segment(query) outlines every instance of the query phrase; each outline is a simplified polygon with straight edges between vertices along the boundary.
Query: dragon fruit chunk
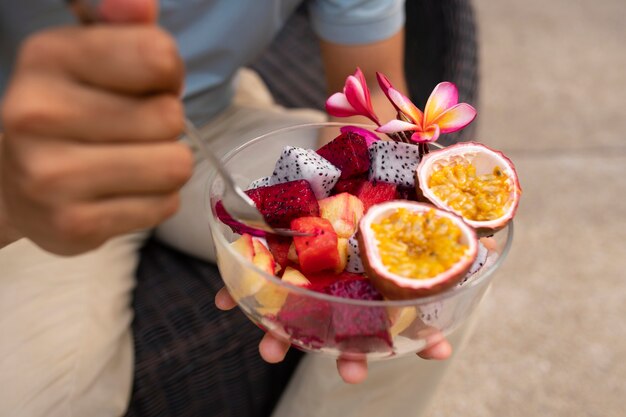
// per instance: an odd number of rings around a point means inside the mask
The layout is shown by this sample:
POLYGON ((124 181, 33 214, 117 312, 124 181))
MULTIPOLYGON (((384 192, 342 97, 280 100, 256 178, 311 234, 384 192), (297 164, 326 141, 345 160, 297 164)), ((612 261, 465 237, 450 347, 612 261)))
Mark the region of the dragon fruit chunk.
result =
POLYGON ((320 348, 328 343, 329 330, 331 327, 331 306, 329 302, 293 293, 290 293, 277 316, 277 321, 281 323, 287 333, 294 339, 305 345, 315 348, 320 348))
MULTIPOLYGON (((390 321, 386 309, 382 307, 376 307, 346 304, 336 304, 332 312, 332 320, 335 342, 344 350, 351 352, 368 352, 373 351, 388 350, 392 345, 391 337, 389 333, 390 321)), ((368 279, 359 278, 355 279, 338 281, 325 289, 326 294, 346 298, 364 300, 383 300, 382 295, 376 290, 368 279)))
POLYGON ((252 228, 234 219, 226 210, 223 205, 222 201, 218 201, 216 204, 215 211, 217 217, 221 222, 230 227, 231 230, 235 233, 242 235, 246 233, 256 237, 263 237, 267 234, 264 231, 252 228))
POLYGON ((369 149, 370 160, 369 179, 372 181, 381 181, 394 184, 405 187, 415 187, 415 171, 420 160, 418 146, 394 141, 379 141, 372 144, 369 149))
POLYGON ((470 267, 466 274, 456 286, 461 286, 466 283, 469 279, 483 267, 487 261, 488 255, 488 251, 486 247, 479 241, 477 254, 476 258, 470 267))
POLYGON ((367 173, 365 176, 353 178, 345 179, 340 179, 337 183, 333 189, 332 194, 339 194, 345 192, 350 193, 348 194, 356 195, 359 189, 363 183, 368 182, 367 177, 367 173))
POLYGON ((380 140, 378 136, 370 130, 351 125, 347 125, 340 128, 340 132, 345 134, 346 133, 354 133, 363 137, 365 140, 368 147, 373 143, 380 140))
POLYGON ((341 171, 326 159, 319 155, 314 151, 296 147, 286 146, 276 164, 270 182, 273 185, 296 180, 304 180, 308 181, 317 199, 321 199, 329 196, 331 191, 341 176, 341 171))
POLYGON ((315 216, 319 216, 319 206, 315 195, 308 181, 304 180, 296 180, 254 189, 245 192, 254 202, 257 208, 261 213, 268 224, 274 227, 290 227, 291 220, 301 217, 315 216))
POLYGON ((345 271, 353 273, 364 273, 364 267, 360 256, 360 252, 358 242, 355 234, 348 241, 348 256, 345 271))
POLYGON ((368 146, 365 139, 361 136, 352 132, 348 132, 340 135, 327 144, 317 150, 317 153, 341 170, 341 179, 351 178, 368 172, 370 165, 368 146))
POLYGON ((356 192, 356 197, 360 199, 364 206, 364 213, 372 206, 387 201, 393 200, 396 198, 397 186, 398 185, 384 182, 377 182, 365 181, 356 192))
POLYGON ((271 185, 270 182, 271 178, 270 176, 266 176, 258 179, 251 182, 247 188, 247 190, 251 190, 254 189, 271 185))

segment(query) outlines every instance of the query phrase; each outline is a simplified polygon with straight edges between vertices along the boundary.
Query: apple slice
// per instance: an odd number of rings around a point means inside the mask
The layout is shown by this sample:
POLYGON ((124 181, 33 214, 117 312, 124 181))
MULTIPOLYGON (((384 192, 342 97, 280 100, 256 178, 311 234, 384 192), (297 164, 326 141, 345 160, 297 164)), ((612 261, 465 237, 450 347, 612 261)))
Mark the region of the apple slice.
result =
MULTIPOLYGON (((268 283, 255 294, 256 301, 262 306, 258 308, 258 311, 265 315, 269 314, 274 315, 282 308, 289 293, 289 289, 270 283, 268 283)), ((311 282, 299 271, 291 267, 286 267, 282 277, 282 281, 290 283, 297 286, 306 287, 310 286, 311 282)))
MULTIPOLYGON (((268 249, 258 238, 254 238, 250 235, 245 233, 230 245, 233 249, 266 273, 274 275, 276 271, 276 264, 271 253, 268 249)), ((255 270, 244 268, 240 278, 229 286, 230 293, 236 301, 245 297, 252 296, 260 290, 266 282, 264 277, 255 270)))
POLYGON ((318 201, 321 217, 330 221, 339 238, 350 238, 357 230, 358 224, 364 213, 364 204, 356 197, 346 192, 344 192, 318 201))

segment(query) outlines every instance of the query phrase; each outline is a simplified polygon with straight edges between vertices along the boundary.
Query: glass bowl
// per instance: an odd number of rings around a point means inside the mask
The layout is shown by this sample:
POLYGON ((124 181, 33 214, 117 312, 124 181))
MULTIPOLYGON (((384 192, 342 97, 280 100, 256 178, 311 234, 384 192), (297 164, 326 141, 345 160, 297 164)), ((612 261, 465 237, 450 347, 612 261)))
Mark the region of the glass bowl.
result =
MULTIPOLYGON (((208 178, 206 201, 209 223, 217 255, 217 262, 223 281, 240 308, 258 326, 304 351, 325 354, 333 357, 364 358, 368 360, 388 359, 421 351, 459 329, 476 311, 498 269, 504 260, 512 243, 513 229, 512 223, 489 238, 481 239, 487 249, 486 262, 480 269, 453 288, 432 296, 409 300, 395 301, 388 300, 372 301, 340 298, 293 285, 263 271, 232 248, 229 244, 239 237, 216 218, 215 204, 221 199, 223 187, 221 178, 213 171, 208 178)), ((320 136, 332 138, 338 135, 342 123, 319 123, 283 128, 258 137, 233 150, 224 157, 224 163, 234 175, 237 182, 244 190, 253 180, 270 175, 284 146, 288 145, 317 150, 320 136)))

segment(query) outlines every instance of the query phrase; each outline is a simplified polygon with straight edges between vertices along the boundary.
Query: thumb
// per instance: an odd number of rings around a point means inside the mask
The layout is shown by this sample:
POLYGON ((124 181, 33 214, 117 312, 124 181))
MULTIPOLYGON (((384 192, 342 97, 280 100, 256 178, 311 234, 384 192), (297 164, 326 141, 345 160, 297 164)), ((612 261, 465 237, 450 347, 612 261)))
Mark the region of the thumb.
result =
POLYGON ((158 0, 66 0, 69 4, 76 15, 83 23, 107 22, 114 23, 153 23, 157 21, 158 7, 158 0))
POLYGON ((158 0, 102 0, 98 12, 104 21, 118 23, 152 23, 156 22, 158 13, 158 0))

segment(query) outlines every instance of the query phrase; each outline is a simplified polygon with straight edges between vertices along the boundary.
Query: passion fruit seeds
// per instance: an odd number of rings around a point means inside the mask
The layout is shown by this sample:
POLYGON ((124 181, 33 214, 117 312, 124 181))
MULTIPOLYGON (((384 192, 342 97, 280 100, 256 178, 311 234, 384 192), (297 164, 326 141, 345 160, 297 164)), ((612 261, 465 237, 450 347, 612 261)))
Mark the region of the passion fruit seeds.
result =
POLYGON ((476 257, 478 243, 475 231, 460 218, 449 212, 434 208, 430 205, 408 201, 396 200, 373 206, 363 218, 359 226, 359 247, 365 270, 367 275, 382 294, 391 299, 407 299, 434 294, 456 284, 466 273, 476 257))
POLYGON ((467 142, 434 151, 424 156, 418 165, 416 173, 417 193, 439 208, 450 211, 460 216, 482 236, 489 235, 505 226, 513 218, 518 206, 521 194, 521 190, 514 165, 502 152, 496 151, 476 142, 467 142))
POLYGON ((443 165, 433 172, 428 181, 428 186, 436 196, 446 203, 454 210, 461 212, 464 218, 477 221, 493 220, 503 216, 510 202, 511 187, 508 175, 504 173, 500 166, 495 166, 492 172, 478 175, 475 166, 469 162, 461 159, 449 165, 443 165))
POLYGON ((458 262, 467 250, 468 245, 461 242, 462 232, 450 219, 436 216, 434 209, 422 213, 411 211, 405 208, 400 208, 378 222, 370 224, 378 245, 379 255, 384 266, 392 273, 414 279, 427 279, 442 273, 458 262))

